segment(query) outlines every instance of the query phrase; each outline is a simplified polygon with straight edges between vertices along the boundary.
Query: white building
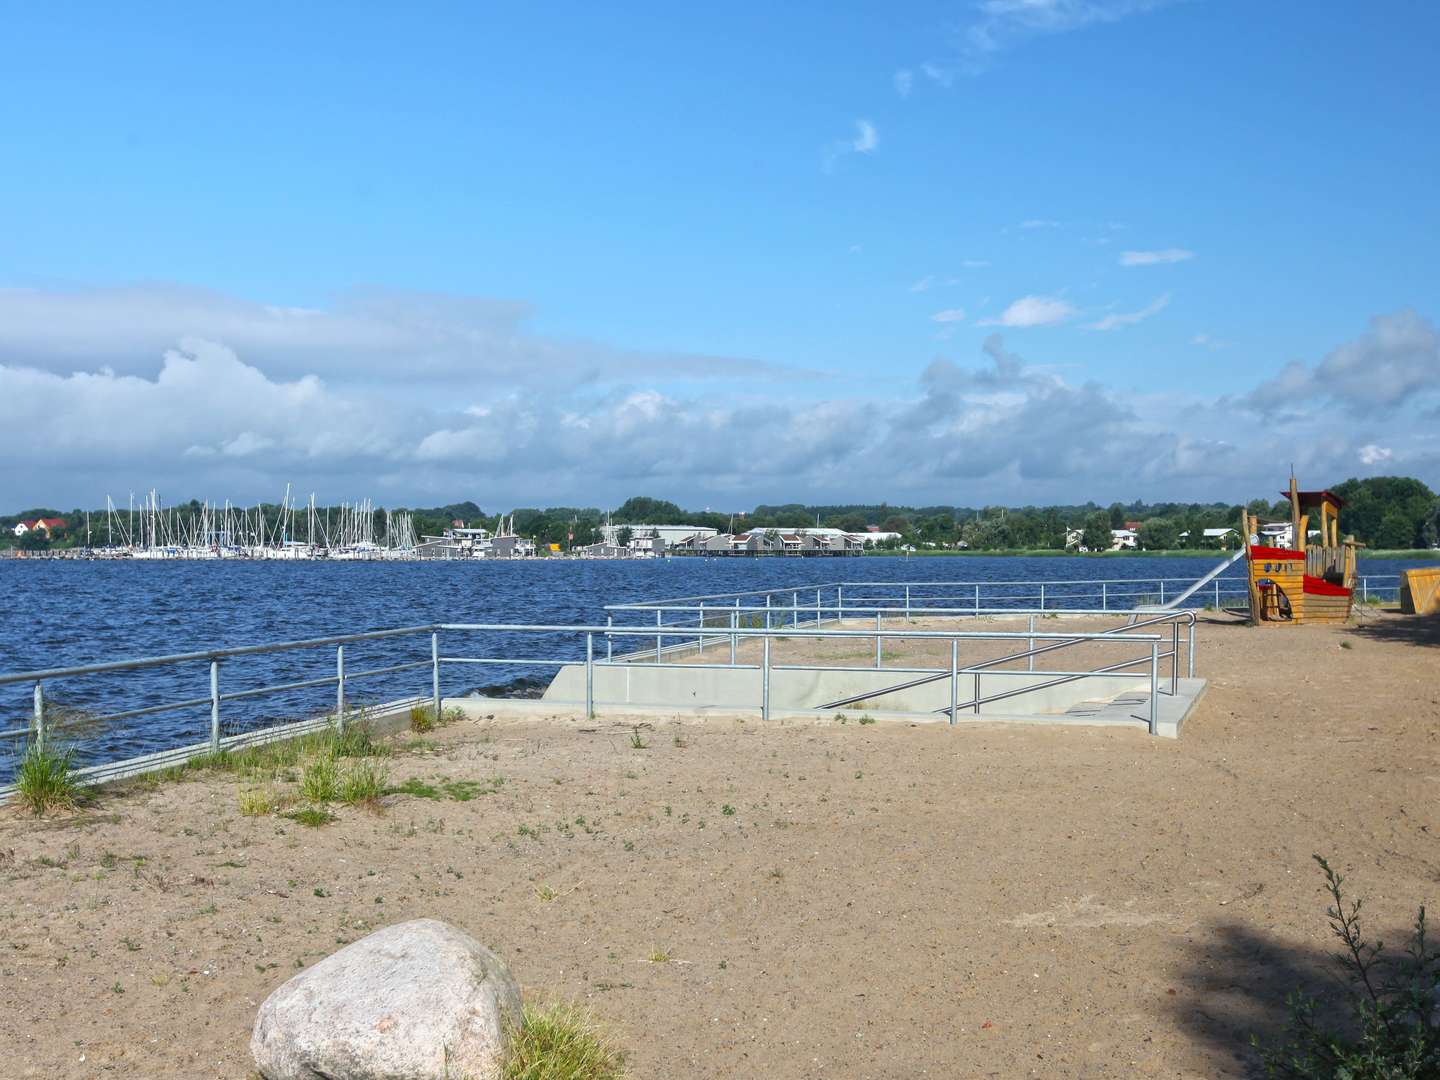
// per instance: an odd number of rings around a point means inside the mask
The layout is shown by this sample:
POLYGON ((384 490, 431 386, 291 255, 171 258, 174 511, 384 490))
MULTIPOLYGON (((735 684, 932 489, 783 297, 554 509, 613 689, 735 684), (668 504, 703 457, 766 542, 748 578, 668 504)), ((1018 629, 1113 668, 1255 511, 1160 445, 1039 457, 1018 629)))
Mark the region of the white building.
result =
POLYGON ((1111 529, 1112 539, 1111 550, 1136 549, 1138 542, 1138 534, 1136 530, 1130 529, 1111 529))
POLYGON ((609 524, 600 526, 599 531, 602 543, 618 546, 621 529, 630 530, 629 548, 653 550, 656 540, 660 541, 663 549, 667 549, 682 540, 697 536, 704 540, 718 535, 718 529, 688 525, 660 525, 646 524, 618 525, 609 524))

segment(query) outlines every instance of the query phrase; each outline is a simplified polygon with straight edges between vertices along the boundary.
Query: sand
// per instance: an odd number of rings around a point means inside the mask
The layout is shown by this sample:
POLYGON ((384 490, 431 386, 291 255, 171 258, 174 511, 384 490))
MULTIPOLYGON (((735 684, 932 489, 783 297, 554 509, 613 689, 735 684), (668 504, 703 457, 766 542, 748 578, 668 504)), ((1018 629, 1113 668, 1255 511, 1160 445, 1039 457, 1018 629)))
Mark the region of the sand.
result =
POLYGON ((238 813, 236 779, 217 775, 104 795, 81 813, 38 822, 0 810, 0 1074, 18 1077, 247 1077, 249 1032, 258 1002, 295 971, 378 926, 425 915, 456 922, 505 956, 529 995, 579 999, 615 1031, 638 1077, 1241 1076, 1254 1064, 1248 1036, 1271 1033, 1295 984, 1325 985, 1330 947, 1312 851, 1326 853, 1366 898, 1369 927, 1397 944, 1419 903, 1440 900, 1440 639, 1435 622, 1366 613, 1350 628, 1256 629, 1207 620, 1199 628, 1199 671, 1212 682, 1177 742, 1134 731, 962 725, 645 722, 637 749, 630 725, 573 718, 463 721, 419 740, 400 741, 388 763, 393 780, 476 781, 468 801, 391 795, 380 812, 347 808, 322 829, 238 813))

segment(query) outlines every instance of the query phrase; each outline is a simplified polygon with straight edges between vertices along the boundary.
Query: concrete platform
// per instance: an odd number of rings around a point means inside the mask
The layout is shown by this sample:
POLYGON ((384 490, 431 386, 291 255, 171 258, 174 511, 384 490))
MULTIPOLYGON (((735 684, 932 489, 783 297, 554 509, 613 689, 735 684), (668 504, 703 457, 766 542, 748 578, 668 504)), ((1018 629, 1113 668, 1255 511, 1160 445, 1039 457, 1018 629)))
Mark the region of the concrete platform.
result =
MULTIPOLYGON (((1149 729, 1149 678, 1139 684, 1112 679, 1104 697, 1096 692, 1098 680, 1086 680, 983 705, 979 713, 969 708, 958 713, 956 724, 987 723, 1069 725, 1149 729), (1033 698, 1032 704, 1046 703, 1050 708, 1029 710, 1013 706, 1033 698), (1052 690, 1084 687, 1064 696, 1045 697, 1052 690)), ((597 689, 593 711, 594 718, 647 717, 684 721, 716 718, 759 720, 759 672, 755 670, 755 694, 748 702, 740 698, 706 701, 697 694, 688 700, 655 701, 607 700, 597 689)), ((444 706, 458 708, 473 718, 489 715, 518 717, 553 716, 559 713, 583 714, 583 664, 580 668, 579 696, 565 694, 569 681, 539 700, 474 697, 445 699, 444 706)), ((771 722, 837 723, 842 715, 851 722, 863 716, 886 722, 949 724, 948 714, 928 708, 903 709, 866 707, 863 703, 833 710, 779 703, 772 688, 771 722)), ((1206 690, 1206 679, 1178 679, 1177 694, 1170 696, 1166 679, 1157 702, 1157 735, 1178 739, 1183 723, 1206 690)), ((935 709, 948 707, 948 679, 916 690, 930 690, 944 699, 935 709)), ((865 676, 886 675, 886 686, 899 681, 896 670, 861 671, 865 676)), ((673 665, 670 671, 695 673, 720 671, 673 665)), ((745 669, 726 669, 731 674, 743 674, 745 669)))

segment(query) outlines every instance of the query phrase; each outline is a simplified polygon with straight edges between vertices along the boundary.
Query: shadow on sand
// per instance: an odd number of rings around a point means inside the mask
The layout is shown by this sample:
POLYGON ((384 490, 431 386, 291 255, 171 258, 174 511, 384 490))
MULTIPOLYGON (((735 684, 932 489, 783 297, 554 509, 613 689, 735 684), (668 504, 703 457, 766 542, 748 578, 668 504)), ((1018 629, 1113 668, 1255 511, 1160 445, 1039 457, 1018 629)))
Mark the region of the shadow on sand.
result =
MULTIPOLYGON (((1196 945, 1180 978, 1186 995, 1173 998, 1173 1021, 1191 1037, 1212 1047, 1218 1056, 1231 1062, 1230 1076, 1264 1076, 1260 1052, 1252 1046, 1252 1036, 1263 1048, 1275 1048, 1285 1043, 1290 1010, 1286 997, 1298 991, 1317 1001, 1316 1016, 1325 1028, 1347 1036, 1355 1034, 1351 987, 1335 948, 1295 946, 1250 925, 1226 922, 1205 935, 1206 946, 1196 945)), ((1386 933, 1373 935, 1391 944, 1397 955, 1410 936, 1407 928, 1389 928, 1386 933)))
POLYGON ((1440 614, 1417 616, 1400 614, 1398 607, 1381 609, 1393 617, 1358 622, 1349 628, 1351 633, 1371 640, 1419 646, 1440 646, 1440 614))

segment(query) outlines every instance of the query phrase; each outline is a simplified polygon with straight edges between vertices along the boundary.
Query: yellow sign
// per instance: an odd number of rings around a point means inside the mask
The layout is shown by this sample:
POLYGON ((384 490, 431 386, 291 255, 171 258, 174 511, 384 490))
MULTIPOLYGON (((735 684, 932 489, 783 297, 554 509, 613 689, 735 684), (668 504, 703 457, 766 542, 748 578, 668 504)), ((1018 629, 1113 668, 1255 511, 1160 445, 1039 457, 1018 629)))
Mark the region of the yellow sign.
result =
POLYGON ((557 543, 551 543, 548 545, 550 552, 555 553, 561 553, 561 545, 557 543))

